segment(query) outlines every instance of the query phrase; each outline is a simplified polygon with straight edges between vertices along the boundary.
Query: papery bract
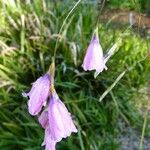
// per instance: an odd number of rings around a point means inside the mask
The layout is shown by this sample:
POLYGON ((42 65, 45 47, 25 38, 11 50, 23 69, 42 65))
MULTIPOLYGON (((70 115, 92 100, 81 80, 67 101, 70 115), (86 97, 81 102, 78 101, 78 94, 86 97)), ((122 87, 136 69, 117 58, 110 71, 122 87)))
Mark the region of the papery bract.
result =
POLYGON ((28 96, 29 98, 28 105, 29 113, 32 115, 36 115, 41 111, 42 107, 46 101, 49 95, 50 83, 50 75, 48 74, 46 74, 42 76, 36 80, 33 84, 31 89, 29 93, 25 93, 21 94, 24 96, 28 96))
POLYGON ((94 35, 87 49, 87 51, 84 58, 83 64, 82 66, 85 71, 90 70, 88 71, 95 70, 96 70, 97 73, 99 73, 103 71, 103 70, 107 68, 105 65, 105 61, 104 60, 102 48, 99 42, 99 40, 98 36, 94 35))
POLYGON ((49 124, 51 136, 52 136, 52 140, 58 142, 63 138, 67 138, 65 137, 70 136, 71 132, 77 132, 77 130, 73 122, 71 115, 68 111, 64 104, 61 101, 58 96, 56 92, 53 92, 50 98, 50 101, 48 109, 49 124))

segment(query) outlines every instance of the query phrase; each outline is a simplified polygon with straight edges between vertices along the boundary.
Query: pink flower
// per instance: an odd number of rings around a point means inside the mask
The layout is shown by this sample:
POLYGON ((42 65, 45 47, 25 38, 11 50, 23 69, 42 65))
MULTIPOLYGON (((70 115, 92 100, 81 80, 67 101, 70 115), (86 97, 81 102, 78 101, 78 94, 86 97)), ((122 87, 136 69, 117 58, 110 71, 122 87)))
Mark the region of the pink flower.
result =
POLYGON ((49 74, 46 74, 42 76, 36 80, 33 84, 31 89, 29 93, 22 93, 22 95, 26 97, 29 96, 28 106, 29 112, 32 115, 36 115, 41 111, 42 107, 46 101, 49 95, 50 89, 49 91, 50 87, 50 78, 49 74))
POLYGON ((69 137, 72 132, 77 132, 77 130, 72 120, 71 115, 68 111, 64 104, 61 102, 54 88, 54 80, 55 66, 54 59, 52 63, 50 66, 49 71, 49 75, 48 73, 39 78, 34 82, 30 91, 31 92, 26 93, 22 93, 23 96, 28 97, 29 97, 28 105, 29 113, 32 115, 36 115, 40 112, 41 112, 42 107, 45 106, 46 110, 43 110, 38 119, 38 120, 41 125, 45 130, 45 136, 42 145, 45 145, 45 150, 53 150, 57 149, 55 147, 57 142, 61 141, 62 138, 66 138, 68 135, 69 137), (47 111, 47 106, 48 106, 48 110, 47 111))
POLYGON ((44 110, 39 117, 39 122, 41 125, 45 130, 45 135, 44 140, 42 144, 43 145, 45 145, 45 150, 55 150, 56 143, 60 141, 61 141, 62 138, 65 138, 71 135, 72 132, 77 132, 77 130, 72 120, 71 115, 68 111, 64 104, 61 102, 56 92, 55 91, 54 87, 52 85, 51 95, 49 99, 48 108, 48 110, 44 110))
POLYGON ((50 98, 50 102, 49 104, 48 111, 49 127, 50 131, 52 139, 52 140, 57 142, 61 141, 62 138, 65 138, 71 135, 72 132, 77 132, 77 130, 72 120, 71 114, 68 111, 64 104, 62 103, 57 94, 54 90, 50 98))
POLYGON ((48 125, 45 130, 45 135, 44 140, 42 144, 43 147, 45 144, 45 150, 55 150, 56 148, 55 149, 56 145, 57 142, 53 140, 52 139, 51 135, 48 125))
POLYGON ((96 70, 96 74, 98 74, 103 71, 103 70, 107 68, 105 65, 105 63, 102 49, 101 44, 100 46, 98 35, 94 35, 91 41, 89 46, 88 47, 87 51, 84 58, 83 64, 82 66, 85 71, 90 70, 88 71, 95 70, 96 70))
POLYGON ((44 140, 42 144, 43 147, 45 144, 45 150, 55 150, 55 147, 57 142, 53 140, 52 139, 52 138, 49 128, 48 113, 48 111, 46 110, 44 110, 39 117, 39 120, 38 118, 40 125, 41 123, 41 125, 45 130, 45 135, 44 140))

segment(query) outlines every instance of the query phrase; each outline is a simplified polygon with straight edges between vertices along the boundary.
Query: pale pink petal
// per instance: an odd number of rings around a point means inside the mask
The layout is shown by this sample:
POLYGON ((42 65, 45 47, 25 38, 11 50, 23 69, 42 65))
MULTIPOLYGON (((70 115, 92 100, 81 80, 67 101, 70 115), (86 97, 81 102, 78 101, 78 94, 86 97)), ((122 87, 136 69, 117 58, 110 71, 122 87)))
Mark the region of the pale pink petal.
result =
POLYGON ((99 41, 98 37, 94 36, 91 41, 87 49, 87 51, 84 58, 83 65, 82 65, 84 70, 87 71, 87 70, 91 71, 92 70, 97 70, 95 71, 99 73, 101 72, 106 68, 105 64, 104 59, 102 48, 99 42, 99 41))
POLYGON ((44 140, 42 144, 43 147, 45 144, 45 150, 56 150, 55 146, 56 148, 56 144, 57 142, 53 140, 52 140, 50 131, 48 125, 47 128, 45 130, 45 135, 44 140))
POLYGON ((47 74, 45 74, 45 75, 39 78, 34 82, 30 91, 30 92, 25 94, 24 92, 23 95, 24 96, 29 96, 28 106, 29 112, 32 115, 36 115, 41 111, 42 107, 46 101, 49 95, 50 83, 50 76, 47 74))
POLYGON ((49 106, 48 111, 49 120, 50 130, 52 137, 53 140, 57 142, 58 142, 63 138, 67 138, 65 137, 71 136, 69 135, 73 132, 77 132, 77 130, 72 120, 71 115, 68 111, 64 104, 59 100, 59 98, 55 92, 54 92, 51 97, 49 106))
POLYGON ((56 150, 56 142, 52 140, 51 140, 47 142, 45 148, 45 150, 56 150))
POLYGON ((44 129, 48 126, 48 111, 43 111, 39 117, 38 120, 41 125, 44 129))

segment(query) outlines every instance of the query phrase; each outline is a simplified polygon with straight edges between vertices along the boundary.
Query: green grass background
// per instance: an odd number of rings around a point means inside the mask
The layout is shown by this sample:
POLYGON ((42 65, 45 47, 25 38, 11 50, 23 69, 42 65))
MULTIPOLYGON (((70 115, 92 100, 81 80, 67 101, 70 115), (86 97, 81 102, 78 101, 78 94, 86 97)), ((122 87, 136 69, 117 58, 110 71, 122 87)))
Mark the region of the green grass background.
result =
MULTIPOLYGON (((58 44, 56 59, 56 67, 55 86, 60 98, 66 105, 69 110, 73 115, 78 130, 78 134, 73 134, 68 138, 61 141, 57 146, 58 150, 121 150, 121 144, 118 137, 122 134, 123 127, 118 122, 122 122, 131 127, 137 130, 140 135, 141 135, 144 118, 144 112, 147 108, 147 101, 144 94, 139 93, 139 90, 146 87, 149 80, 150 66, 148 56, 147 58, 149 47, 148 43, 149 37, 142 38, 131 30, 127 30, 127 25, 120 28, 114 28, 111 23, 107 24, 100 21, 99 26, 99 33, 101 44, 105 53, 115 43, 120 36, 122 36, 120 45, 117 52, 112 57, 107 64, 108 70, 103 72, 94 80, 93 72, 84 72, 81 66, 86 49, 90 41, 91 37, 93 31, 97 13, 97 8, 96 3, 88 3, 88 1, 82 1, 67 21, 60 36, 58 33, 63 21, 76 1, 68 0, 55 2, 46 0, 26 1, 16 0, 0 0, 0 78, 0 149, 5 150, 42 150, 41 144, 45 133, 38 123, 37 118, 29 115, 27 108, 27 100, 22 97, 21 93, 30 89, 31 85, 36 79, 47 71, 52 58, 56 42, 58 36, 62 37, 58 44), (123 77, 100 103, 99 100, 101 96, 115 81, 118 76, 127 69, 127 71, 123 77), (141 114, 141 108, 144 108, 141 114)), ((133 9, 143 11, 145 6, 141 5, 139 1, 127 1, 123 3, 114 0, 107 3, 108 9, 113 7, 133 9)), ((146 136, 150 136, 148 125, 149 121, 146 125, 146 136)))

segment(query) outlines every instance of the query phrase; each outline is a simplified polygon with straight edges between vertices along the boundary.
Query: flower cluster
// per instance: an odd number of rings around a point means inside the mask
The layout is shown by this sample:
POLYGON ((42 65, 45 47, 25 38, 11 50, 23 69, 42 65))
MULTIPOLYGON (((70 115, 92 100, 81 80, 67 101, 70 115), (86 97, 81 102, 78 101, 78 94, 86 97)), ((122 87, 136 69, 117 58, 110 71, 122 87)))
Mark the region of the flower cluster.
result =
POLYGON ((50 67, 50 74, 48 73, 37 79, 33 84, 31 89, 29 93, 23 93, 23 96, 29 97, 28 106, 29 113, 34 116, 39 114, 41 111, 41 113, 38 120, 41 125, 45 130, 45 136, 42 145, 45 145, 45 150, 55 150, 55 144, 63 139, 61 138, 65 138, 71 135, 72 132, 77 132, 77 130, 72 120, 71 114, 68 111, 66 107, 63 103, 59 98, 55 90, 54 85, 54 67, 50 67), (43 106, 48 107, 45 109, 43 109, 43 106))
MULTIPOLYGON (((67 137, 71 135, 72 132, 77 132, 77 130, 73 122, 71 115, 63 103, 59 98, 55 90, 54 85, 54 81, 55 65, 53 61, 50 67, 49 72, 37 79, 33 84, 31 90, 27 93, 23 93, 23 96, 28 97, 29 97, 28 106, 29 113, 34 116, 39 114, 39 119, 38 117, 39 122, 44 129, 45 131, 45 136, 42 145, 45 145, 45 150, 55 150, 56 143, 61 141, 62 139, 67 137)), ((102 48, 99 41, 98 34, 98 27, 95 31, 89 46, 85 55, 82 67, 86 71, 96 70, 95 77, 101 72, 105 69, 107 69, 106 65, 105 65, 108 60, 113 54, 116 48, 117 48, 117 44, 114 44, 113 46, 104 57, 103 54, 102 48)))

